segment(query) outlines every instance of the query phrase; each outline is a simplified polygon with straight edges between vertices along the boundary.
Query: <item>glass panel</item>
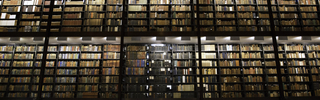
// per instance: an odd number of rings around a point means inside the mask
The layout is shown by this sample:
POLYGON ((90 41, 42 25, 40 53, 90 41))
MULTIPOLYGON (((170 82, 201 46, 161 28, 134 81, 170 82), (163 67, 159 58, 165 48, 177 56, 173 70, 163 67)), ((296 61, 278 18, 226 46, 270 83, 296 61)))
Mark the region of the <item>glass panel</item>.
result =
POLYGON ((198 38, 194 37, 191 37, 191 40, 182 40, 181 41, 182 37, 165 37, 165 40, 157 40, 156 37, 125 37, 125 41, 126 63, 123 67, 126 69, 121 73, 124 73, 124 88, 123 92, 124 98, 196 98, 198 94, 197 93, 196 75, 195 44, 198 38), (166 44, 161 42, 166 41, 166 44))

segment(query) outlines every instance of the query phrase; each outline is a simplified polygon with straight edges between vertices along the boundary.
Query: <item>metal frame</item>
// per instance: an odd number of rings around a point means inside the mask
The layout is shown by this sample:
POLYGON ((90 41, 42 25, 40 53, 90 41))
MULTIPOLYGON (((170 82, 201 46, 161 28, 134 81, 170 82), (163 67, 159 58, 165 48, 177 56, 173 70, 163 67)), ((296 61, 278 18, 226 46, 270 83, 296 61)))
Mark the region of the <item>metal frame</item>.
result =
MULTIPOLYGON (((56 37, 63 36, 84 36, 82 37, 89 36, 93 37, 106 36, 112 36, 121 37, 120 44, 121 44, 120 59, 120 70, 123 70, 124 60, 124 37, 127 36, 187 36, 197 36, 198 40, 199 63, 201 60, 201 37, 204 36, 272 36, 273 46, 275 47, 274 50, 276 65, 278 66, 277 69, 278 82, 282 83, 281 77, 282 77, 280 70, 280 66, 278 53, 278 44, 275 36, 320 36, 319 32, 312 31, 310 32, 287 32, 275 31, 275 26, 274 19, 272 14, 271 5, 271 0, 268 0, 268 5, 271 31, 261 31, 263 32, 256 31, 252 32, 240 31, 227 32, 219 31, 206 32, 200 31, 200 23, 199 18, 197 21, 195 27, 198 27, 196 31, 193 26, 194 31, 182 32, 156 32, 152 31, 148 32, 126 32, 127 15, 128 13, 127 0, 123 0, 122 22, 121 31, 119 32, 76 32, 78 33, 72 32, 50 32, 51 25, 54 5, 55 0, 51 0, 50 5, 49 16, 47 25, 46 32, 1 32, 0 37, 45 37, 44 46, 43 57, 42 62, 46 62, 46 57, 48 53, 47 48, 49 44, 49 37, 56 36, 56 37)), ((301 100, 305 99, 312 100, 319 100, 320 97, 284 97, 283 85, 279 83, 280 93, 280 98, 261 97, 263 98, 215 98, 209 99, 203 98, 203 86, 202 79, 203 75, 201 70, 200 72, 200 97, 196 100, 211 100, 215 99, 220 100, 254 100, 258 99, 269 100, 301 100)), ((64 99, 58 98, 47 98, 41 99, 42 88, 44 72, 45 67, 45 63, 42 63, 38 93, 38 97, 37 100, 77 100, 90 100, 85 98, 68 98, 64 99)), ((111 100, 136 100, 134 99, 121 98, 122 96, 121 85, 120 85, 118 95, 119 99, 108 99, 111 100)), ((1 100, 33 100, 35 99, 29 98, 1 98, 1 100)), ((157 99, 152 98, 148 99, 138 99, 141 100, 195 100, 193 99, 157 99)), ((198 11, 196 11, 197 17, 199 14, 199 6, 195 7, 198 11)), ((192 23, 196 23, 194 21, 196 18, 192 14, 192 23)), ((199 66, 200 70, 202 69, 202 64, 200 62, 199 66)), ((102 98, 96 98, 95 100, 102 100, 102 98)), ((122 79, 122 75, 120 73, 119 78, 122 79)), ((122 82, 120 79, 118 84, 122 84, 122 82)), ((197 0, 197 5, 199 4, 199 0, 197 0)), ((192 9, 194 9, 192 1, 192 9)))

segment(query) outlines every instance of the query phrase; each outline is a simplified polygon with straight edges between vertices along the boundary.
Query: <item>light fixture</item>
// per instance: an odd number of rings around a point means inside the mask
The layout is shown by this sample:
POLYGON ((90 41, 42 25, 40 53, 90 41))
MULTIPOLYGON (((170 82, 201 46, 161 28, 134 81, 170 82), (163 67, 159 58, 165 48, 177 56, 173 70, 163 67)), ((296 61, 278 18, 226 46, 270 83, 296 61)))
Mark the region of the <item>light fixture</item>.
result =
POLYGON ((232 36, 231 35, 230 40, 240 40, 240 37, 238 36, 232 36))
POLYGON ((131 41, 141 41, 141 37, 131 37, 131 41))
POLYGON ((106 40, 109 41, 116 41, 116 37, 106 37, 106 40))
POLYGON ((36 41, 43 41, 44 38, 42 37, 34 37, 33 40, 36 41))
POLYGON ((82 41, 92 41, 92 37, 82 37, 82 41))
POLYGON ((302 36, 302 40, 312 40, 311 36, 302 36))
POLYGON ((280 36, 279 35, 278 40, 288 40, 288 37, 286 36, 280 36))
POLYGON ((264 36, 256 36, 255 35, 254 40, 264 40, 264 36))
POLYGON ((228 36, 222 39, 226 40, 230 40, 230 38, 232 37, 228 36))
POLYGON ((190 41, 192 39, 189 37, 181 37, 181 41, 190 41))
POLYGON ((292 38, 296 40, 301 40, 303 38, 301 36, 297 36, 297 37, 292 38))
POLYGON ((59 37, 58 36, 57 41, 67 41, 67 37, 59 37))
POLYGON ((215 36, 208 36, 207 35, 206 40, 215 40, 215 36))
POLYGON ((156 37, 156 40, 159 41, 165 41, 167 39, 164 37, 156 37))
POLYGON ((10 41, 20 41, 20 37, 10 37, 10 41))

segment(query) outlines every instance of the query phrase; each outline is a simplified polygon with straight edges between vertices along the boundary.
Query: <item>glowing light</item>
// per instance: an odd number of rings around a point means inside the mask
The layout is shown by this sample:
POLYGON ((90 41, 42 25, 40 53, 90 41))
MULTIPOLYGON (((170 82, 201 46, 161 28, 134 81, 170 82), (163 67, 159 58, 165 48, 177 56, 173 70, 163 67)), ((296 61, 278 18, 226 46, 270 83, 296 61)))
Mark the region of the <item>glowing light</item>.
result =
POLYGON ((230 40, 230 38, 232 37, 228 36, 223 39, 225 40, 230 40))
POLYGON ((298 40, 301 40, 303 38, 300 36, 298 36, 292 39, 298 40))
POLYGON ((201 40, 206 40, 206 36, 202 37, 201 36, 201 40))
POLYGON ((253 36, 251 37, 250 37, 247 39, 253 40, 256 38, 253 36))

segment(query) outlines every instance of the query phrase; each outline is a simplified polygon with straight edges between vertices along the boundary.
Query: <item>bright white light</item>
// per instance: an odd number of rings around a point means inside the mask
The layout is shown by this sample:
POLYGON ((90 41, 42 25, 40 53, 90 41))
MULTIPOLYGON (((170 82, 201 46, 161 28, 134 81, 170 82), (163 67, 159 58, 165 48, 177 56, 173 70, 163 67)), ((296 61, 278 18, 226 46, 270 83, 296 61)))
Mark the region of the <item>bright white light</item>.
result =
POLYGON ((106 37, 102 38, 105 40, 108 38, 106 37))
POLYGON ((298 40, 301 40, 303 38, 300 36, 298 36, 292 39, 298 40))
POLYGON ((163 44, 151 44, 151 46, 166 46, 163 44))
POLYGON ((225 40, 230 40, 230 38, 232 37, 228 36, 223 39, 225 40))
POLYGON ((175 39, 177 40, 181 40, 181 37, 176 37, 175 39))
POLYGON ((156 37, 151 37, 151 40, 156 40, 156 37))
POLYGON ((202 37, 201 36, 201 40, 206 40, 206 36, 202 37))
POLYGON ((250 37, 247 39, 253 40, 256 38, 253 36, 251 37, 250 37))
POLYGON ((320 40, 320 37, 315 38, 318 39, 320 40))

